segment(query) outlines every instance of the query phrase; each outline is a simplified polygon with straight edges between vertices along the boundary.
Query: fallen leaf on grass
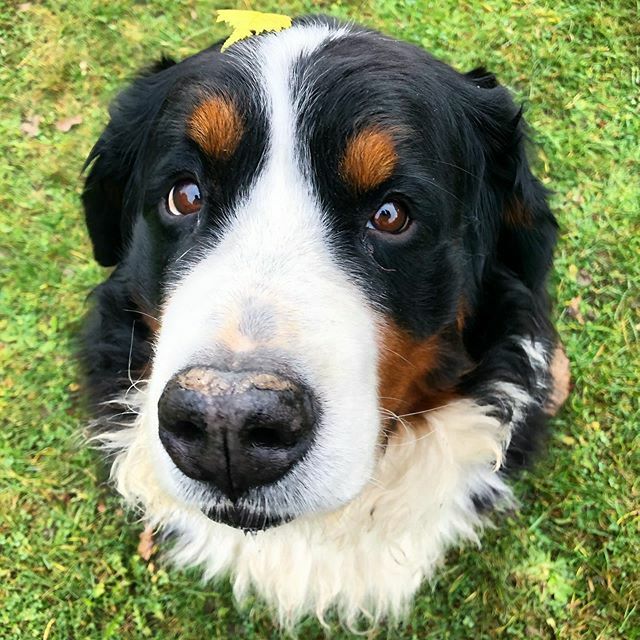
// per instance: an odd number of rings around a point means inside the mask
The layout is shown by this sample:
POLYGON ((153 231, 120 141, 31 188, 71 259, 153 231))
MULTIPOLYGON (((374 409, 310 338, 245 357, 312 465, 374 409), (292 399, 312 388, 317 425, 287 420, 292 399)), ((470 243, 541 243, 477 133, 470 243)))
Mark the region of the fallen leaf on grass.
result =
POLYGON ((81 115, 73 116, 56 121, 56 129, 61 132, 66 133, 70 131, 73 127, 78 125, 82 123, 83 120, 81 115))
POLYGON ((145 561, 149 561, 153 553, 154 547, 153 529, 148 525, 139 535, 139 543, 137 549, 139 556, 145 561))
POLYGON ((579 324, 584 325, 585 323, 584 317, 580 310, 580 304, 582 301, 582 296, 576 296, 571 299, 567 305, 567 311, 568 315, 576 320, 579 324))
POLYGON ((42 117, 36 115, 25 119, 20 126, 20 130, 28 137, 34 137, 38 135, 40 131, 39 126, 42 121, 42 117))
POLYGON ((580 269, 576 277, 577 283, 581 286, 589 286, 593 280, 591 275, 584 269, 580 269))

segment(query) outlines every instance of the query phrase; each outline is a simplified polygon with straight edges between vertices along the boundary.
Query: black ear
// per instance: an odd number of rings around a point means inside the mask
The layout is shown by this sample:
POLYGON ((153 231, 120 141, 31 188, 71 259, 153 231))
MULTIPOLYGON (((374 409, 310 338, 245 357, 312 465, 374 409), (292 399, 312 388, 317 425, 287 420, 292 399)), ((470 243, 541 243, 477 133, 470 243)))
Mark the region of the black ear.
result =
POLYGON ((502 266, 514 273, 532 291, 544 285, 545 279, 551 265, 557 233, 557 223, 548 205, 548 191, 532 173, 527 153, 528 141, 528 129, 522 114, 522 109, 516 106, 507 90, 499 85, 495 77, 482 68, 466 73, 468 109, 482 149, 480 163, 482 170, 482 183, 478 194, 476 214, 486 221, 490 246, 483 247, 487 256, 491 256, 502 266))
POLYGON ((511 157, 513 182, 509 181, 510 187, 504 195, 501 211, 502 216, 497 250, 499 261, 518 274, 522 280, 530 289, 535 290, 544 284, 553 259, 553 253, 556 242, 558 225, 548 205, 548 191, 532 173, 529 164, 526 151, 526 137, 524 120, 520 119, 516 129, 514 144, 511 157))
POLYGON ((171 81, 166 70, 176 64, 172 59, 164 58, 145 69, 129 88, 122 92, 110 107, 110 122, 92 149, 85 163, 85 168, 90 167, 86 180, 82 197, 87 228, 93 245, 95 259, 103 266, 113 266, 119 262, 131 230, 138 203, 134 197, 136 180, 139 176, 139 157, 141 150, 145 148, 151 125, 159 112, 171 81))

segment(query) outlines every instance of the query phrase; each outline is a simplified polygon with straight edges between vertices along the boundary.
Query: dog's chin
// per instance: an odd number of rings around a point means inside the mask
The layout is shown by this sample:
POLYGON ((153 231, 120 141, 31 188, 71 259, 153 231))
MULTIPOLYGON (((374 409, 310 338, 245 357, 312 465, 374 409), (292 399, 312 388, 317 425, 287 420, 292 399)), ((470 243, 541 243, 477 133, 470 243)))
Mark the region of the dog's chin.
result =
POLYGON ((282 525, 292 520, 292 516, 271 515, 256 509, 249 509, 239 506, 227 506, 223 508, 213 508, 203 513, 211 520, 240 530, 247 533, 259 532, 282 525))

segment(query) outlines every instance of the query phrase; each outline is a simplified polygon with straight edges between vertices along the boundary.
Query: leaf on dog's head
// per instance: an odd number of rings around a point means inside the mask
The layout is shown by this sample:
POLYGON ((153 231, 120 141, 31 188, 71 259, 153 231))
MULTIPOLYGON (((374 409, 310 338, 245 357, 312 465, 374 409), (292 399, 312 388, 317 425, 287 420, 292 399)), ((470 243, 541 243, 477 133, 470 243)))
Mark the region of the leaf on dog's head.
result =
POLYGON ((269 31, 279 31, 291 27, 292 19, 288 16, 278 14, 244 10, 218 10, 218 15, 217 22, 225 22, 234 29, 221 48, 221 52, 225 50, 234 43, 253 35, 269 31))

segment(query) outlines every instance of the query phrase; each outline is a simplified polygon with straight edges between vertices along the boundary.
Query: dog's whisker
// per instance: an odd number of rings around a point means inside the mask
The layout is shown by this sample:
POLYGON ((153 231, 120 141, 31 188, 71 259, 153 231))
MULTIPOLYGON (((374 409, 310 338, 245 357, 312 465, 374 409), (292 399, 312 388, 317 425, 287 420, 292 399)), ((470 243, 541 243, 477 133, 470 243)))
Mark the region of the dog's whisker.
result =
POLYGON ((176 260, 177 263, 187 256, 193 249, 193 247, 190 247, 181 254, 176 260))
POLYGON ((389 410, 384 410, 387 412, 388 416, 394 419, 401 424, 408 434, 412 433, 411 427, 403 418, 403 417, 389 410))
POLYGON ((123 310, 125 311, 141 315, 146 317, 152 320, 157 323, 160 323, 159 319, 152 315, 139 309, 129 309, 127 308, 123 310))
POLYGON ((136 384, 133 379, 131 373, 131 367, 134 341, 135 329, 136 320, 134 319, 132 323, 129 348, 127 373, 130 384, 131 382, 131 386, 137 389, 136 384))
POLYGON ((383 350, 392 354, 398 357, 404 361, 412 367, 415 367, 415 364, 402 355, 383 344, 379 345, 383 350))
POLYGON ((389 441, 387 445, 389 447, 393 447, 412 446, 416 443, 421 441, 434 435, 434 431, 428 431, 422 435, 418 436, 406 441, 394 442, 396 441, 389 441))
POLYGON ((482 178, 478 175, 454 163, 452 163, 441 160, 431 158, 430 161, 436 163, 451 167, 459 170, 470 176, 479 180, 482 178))
POLYGON ((402 414, 401 413, 401 417, 408 417, 426 414, 432 412, 439 410, 447 406, 448 405, 444 404, 438 406, 427 409, 420 411, 410 413, 402 414))

